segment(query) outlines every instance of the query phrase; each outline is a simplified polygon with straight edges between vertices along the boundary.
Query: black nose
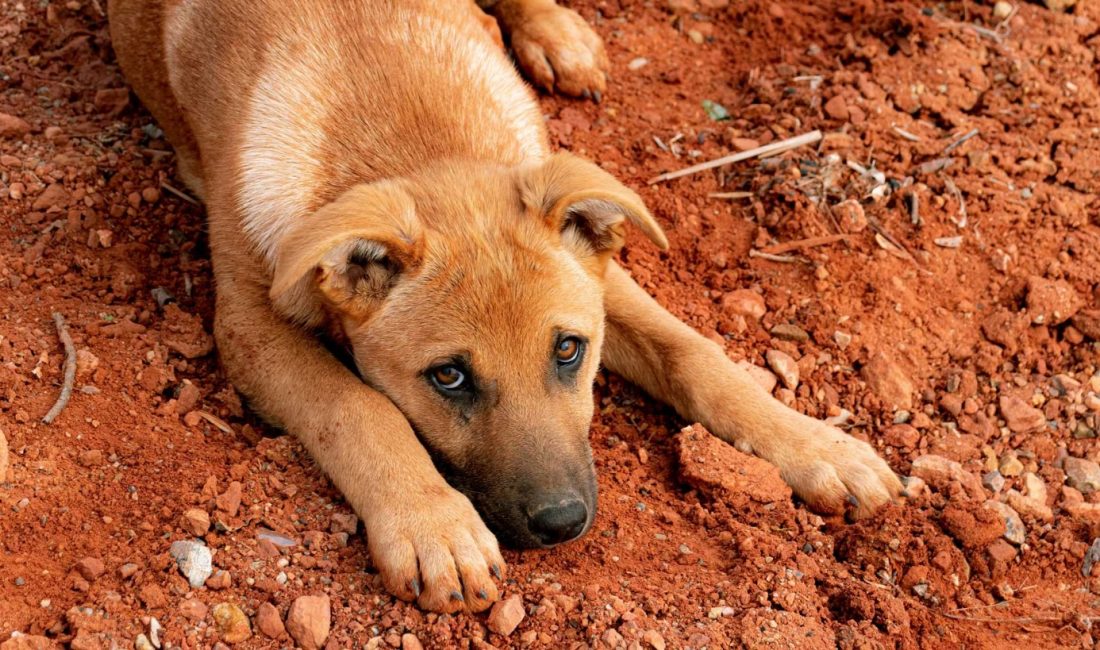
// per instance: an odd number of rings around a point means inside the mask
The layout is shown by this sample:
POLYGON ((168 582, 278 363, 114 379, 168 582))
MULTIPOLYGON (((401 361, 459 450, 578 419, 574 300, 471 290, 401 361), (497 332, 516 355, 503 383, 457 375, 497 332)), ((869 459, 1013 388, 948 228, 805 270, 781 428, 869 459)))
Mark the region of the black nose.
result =
POLYGON ((588 517, 587 507, 583 501, 577 498, 569 498, 555 502, 542 504, 533 509, 528 518, 528 529, 545 545, 551 545, 561 543, 578 537, 584 530, 588 517))

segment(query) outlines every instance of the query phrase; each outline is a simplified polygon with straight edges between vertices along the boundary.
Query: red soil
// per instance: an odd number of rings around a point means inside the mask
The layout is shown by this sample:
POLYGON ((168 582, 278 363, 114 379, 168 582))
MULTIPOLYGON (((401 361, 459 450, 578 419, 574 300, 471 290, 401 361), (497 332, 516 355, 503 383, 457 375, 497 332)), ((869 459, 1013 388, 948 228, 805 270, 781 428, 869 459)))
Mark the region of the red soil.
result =
POLYGON ((872 441, 901 475, 927 453, 959 462, 955 476, 923 470, 908 502, 859 523, 824 520, 790 499, 775 470, 695 430, 615 376, 600 374, 592 439, 600 480, 600 512, 592 532, 578 542, 545 552, 511 553, 506 595, 520 594, 528 615, 508 637, 488 630, 485 616, 426 614, 383 593, 360 534, 347 535, 349 509, 296 442, 256 421, 228 385, 211 350, 212 285, 202 211, 159 188, 175 180, 173 159, 146 112, 126 95, 97 2, 0 2, 0 428, 10 447, 10 467, 0 479, 0 640, 16 632, 48 637, 76 648, 129 647, 155 616, 170 647, 212 647, 224 634, 203 607, 229 601, 253 618, 245 647, 284 646, 260 633, 261 603, 283 618, 299 594, 328 594, 334 616, 327 647, 375 646, 436 647, 842 647, 1093 647, 1100 604, 1100 569, 1081 575, 1087 548, 1100 533, 1100 497, 1065 486, 1069 457, 1097 461, 1100 424, 1100 179, 1099 6, 1082 0, 1068 15, 1028 3, 998 28, 991 4, 905 0, 719 1, 642 2, 638 0, 581 0, 574 3, 608 40, 614 78, 602 105, 549 97, 542 101, 556 144, 592 158, 641 192, 673 241, 669 254, 658 254, 637 235, 622 259, 644 286, 679 317, 725 345, 730 355, 762 366, 770 348, 790 354, 801 370, 798 389, 776 388, 777 396, 818 417, 852 413, 843 426, 872 441), (650 187, 644 182, 655 174, 816 128, 827 133, 822 145, 650 187), (167 553, 171 541, 188 538, 182 513, 198 507, 216 522, 204 539, 224 575, 191 590, 167 553), (63 354, 50 317, 55 310, 66 316, 82 360, 73 400, 53 426, 39 423, 59 391, 63 354), (749 250, 840 231, 853 233, 846 242, 795 250, 790 264, 749 256, 749 250), (1003 515, 991 516, 984 500, 1007 501, 1022 515, 1022 545, 1003 540, 1003 515), (768 309, 761 320, 743 317, 729 294, 739 288, 761 293, 768 309), (875 182, 844 164, 849 159, 904 186, 871 198, 875 182), (284 533, 296 543, 283 551, 256 536, 264 528, 284 533), (733 119, 713 122, 700 106, 705 98, 725 105, 733 119), (779 323, 801 327, 808 340, 786 340, 770 334, 779 323), (1007 483, 995 494, 978 479, 999 465, 1007 483), (710 199, 708 192, 752 191, 746 200, 710 199), (909 194, 917 195, 920 224, 911 222, 909 194), (946 147, 974 128, 978 134, 945 153, 946 147), (233 481, 240 482, 240 507, 234 511, 233 481), (158 307, 160 289, 176 303, 158 307), (997 30, 981 36, 966 24, 997 30), (925 165, 947 155, 951 166, 925 165))

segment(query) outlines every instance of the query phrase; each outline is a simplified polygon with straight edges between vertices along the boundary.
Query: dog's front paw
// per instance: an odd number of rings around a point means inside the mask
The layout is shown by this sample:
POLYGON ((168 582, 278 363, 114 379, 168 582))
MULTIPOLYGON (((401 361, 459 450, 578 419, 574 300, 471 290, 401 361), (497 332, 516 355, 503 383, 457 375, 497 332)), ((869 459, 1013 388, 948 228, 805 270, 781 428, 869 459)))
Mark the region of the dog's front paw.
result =
POLYGON ((450 614, 460 610, 483 611, 499 598, 493 577, 502 578, 505 565, 495 537, 488 529, 466 496, 446 485, 433 490, 432 497, 403 500, 383 512, 376 512, 364 522, 371 556, 388 590, 399 598, 417 602, 422 609, 450 614))
POLYGON ((574 96, 590 97, 599 102, 606 87, 609 62, 602 40, 577 12, 551 3, 519 2, 525 7, 517 10, 507 26, 510 33, 511 45, 518 64, 533 82, 547 91, 555 91, 574 96))
POLYGON ((785 444, 771 454, 783 477, 795 493, 814 509, 825 513, 840 513, 848 509, 854 519, 870 515, 881 506, 898 498, 904 490, 900 480, 869 444, 820 421, 802 416, 790 425, 794 429, 784 436, 785 444))

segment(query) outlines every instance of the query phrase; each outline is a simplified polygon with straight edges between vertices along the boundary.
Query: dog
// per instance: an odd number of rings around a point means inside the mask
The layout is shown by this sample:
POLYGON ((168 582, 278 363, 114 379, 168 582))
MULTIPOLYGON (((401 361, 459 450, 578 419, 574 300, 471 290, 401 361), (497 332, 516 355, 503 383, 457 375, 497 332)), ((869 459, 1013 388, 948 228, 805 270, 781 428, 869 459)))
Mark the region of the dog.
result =
POLYGON ((615 261, 630 224, 663 250, 668 240, 638 195, 591 162, 551 150, 538 104, 501 46, 506 38, 527 76, 546 89, 599 100, 606 89, 607 58, 599 38, 578 14, 549 0, 426 0, 285 2, 281 0, 111 0, 109 24, 119 65, 176 150, 179 175, 206 206, 216 289, 215 338, 231 382, 265 420, 296 435, 361 517, 373 562, 390 592, 431 611, 483 610, 496 600, 505 565, 497 538, 517 547, 547 547, 576 538, 591 526, 596 509, 596 486, 588 436, 593 410, 592 383, 601 363, 731 444, 774 463, 799 497, 818 510, 865 515, 901 494, 900 481, 870 445, 780 404, 710 341, 665 311, 615 261), (346 350, 351 363, 343 364, 334 350, 346 350))

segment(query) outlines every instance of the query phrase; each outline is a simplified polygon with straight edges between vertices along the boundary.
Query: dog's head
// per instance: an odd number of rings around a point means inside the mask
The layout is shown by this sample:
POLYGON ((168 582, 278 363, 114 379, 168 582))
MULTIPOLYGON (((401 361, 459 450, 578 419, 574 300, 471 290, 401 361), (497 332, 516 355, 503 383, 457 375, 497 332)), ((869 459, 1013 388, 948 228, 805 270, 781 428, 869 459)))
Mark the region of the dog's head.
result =
POLYGON ((548 546, 580 536, 590 525, 595 514, 596 484, 587 436, 593 412, 592 386, 604 336, 603 278, 608 262, 623 244, 627 220, 637 225, 657 244, 666 248, 666 239, 638 196, 596 166, 567 154, 556 154, 542 164, 518 170, 463 164, 446 165, 410 178, 356 186, 298 224, 279 244, 271 293, 277 310, 308 325, 334 321, 349 343, 362 379, 389 397, 406 416, 448 480, 469 496, 489 524, 506 542, 525 547, 548 546))

